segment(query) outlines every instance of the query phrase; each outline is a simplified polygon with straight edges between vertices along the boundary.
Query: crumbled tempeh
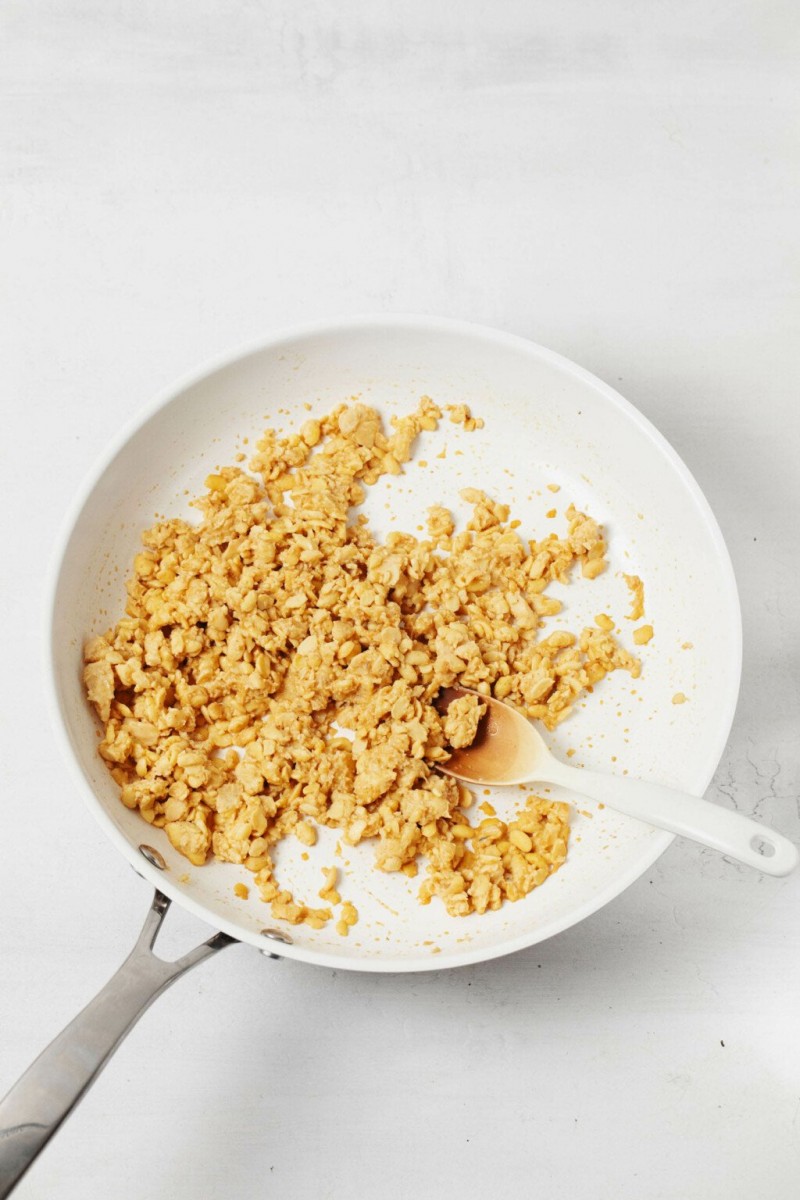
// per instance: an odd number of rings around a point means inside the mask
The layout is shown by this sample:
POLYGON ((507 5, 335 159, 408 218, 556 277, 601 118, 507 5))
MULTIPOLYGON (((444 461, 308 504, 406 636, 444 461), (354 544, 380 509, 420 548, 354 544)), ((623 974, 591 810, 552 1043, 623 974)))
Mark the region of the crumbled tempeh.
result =
POLYGON ((446 409, 449 415, 449 419, 454 424, 461 425, 467 433, 484 427, 484 422, 482 418, 476 418, 472 416, 469 406, 463 403, 455 405, 447 405, 446 409))
POLYGON ((486 818, 475 828, 459 827, 458 839, 450 842, 440 841, 430 852, 431 869, 419 892, 425 903, 435 894, 441 898, 452 917, 499 908, 505 899, 518 900, 545 881, 565 860, 569 833, 568 805, 532 796, 508 826, 496 818, 486 818))
POLYGON ((350 928, 358 922, 358 913, 356 908, 349 902, 345 902, 342 906, 340 918, 336 925, 336 931, 342 936, 348 936, 350 928))
POLYGON ((338 869, 335 865, 331 867, 323 869, 323 873, 325 880, 323 887, 318 893, 321 899, 325 900, 328 904, 337 905, 341 902, 341 897, 337 889, 338 875, 338 869))
POLYGON ((476 695, 469 694, 458 698, 448 705, 444 720, 444 733, 447 744, 454 749, 468 747, 474 742, 481 719, 486 709, 486 704, 476 695))
MULTIPOLYGON (((506 505, 473 488, 461 493, 474 509, 465 529, 457 533, 451 512, 439 505, 429 511, 427 540, 396 530, 379 543, 354 509, 381 475, 401 473, 420 432, 435 430, 443 414, 426 396, 413 414, 393 419, 388 433, 376 411, 360 403, 341 406, 284 438, 267 429, 246 472, 235 466, 221 468, 207 480, 198 523, 165 519, 146 531, 129 580, 126 614, 106 633, 85 645, 86 692, 105 727, 99 751, 121 788, 121 802, 167 834, 173 846, 197 866, 209 857, 246 866, 275 918, 322 928, 332 913, 297 902, 274 878, 272 850, 291 833, 312 846, 318 825, 336 828, 344 844, 374 841, 378 869, 415 875, 420 856, 428 861, 420 899, 439 896, 451 914, 481 912, 527 894, 564 860, 569 830, 566 806, 536 798, 508 825, 485 821, 474 831, 464 815, 472 800, 456 782, 435 770, 476 726, 480 710, 473 701, 443 720, 432 703, 440 689, 456 684, 498 696, 552 729, 568 716, 578 698, 614 669, 639 674, 639 664, 612 636, 609 619, 575 634, 561 629, 542 637, 542 620, 561 611, 560 602, 545 593, 551 581, 566 582, 576 565, 590 579, 606 567, 603 532, 593 519, 569 506, 567 536, 523 541, 506 505)), ((480 424, 464 406, 450 406, 451 419, 470 428, 480 424)), ((338 904, 336 886, 327 881, 322 898, 338 904)))
POLYGON ((635 575, 624 574, 623 577, 631 594, 631 609, 626 618, 633 621, 641 619, 644 615, 644 585, 641 579, 635 575))

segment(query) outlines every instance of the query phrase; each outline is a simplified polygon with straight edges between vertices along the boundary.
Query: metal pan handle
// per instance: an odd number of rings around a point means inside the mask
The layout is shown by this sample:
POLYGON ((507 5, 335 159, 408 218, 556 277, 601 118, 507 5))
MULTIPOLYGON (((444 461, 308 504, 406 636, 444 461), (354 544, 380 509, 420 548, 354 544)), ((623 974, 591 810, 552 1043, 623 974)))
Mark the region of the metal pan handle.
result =
POLYGON ((142 930, 133 951, 101 991, 45 1049, 0 1102, 0 1200, 8 1196, 22 1176, 98 1076, 123 1039, 154 1000, 185 972, 237 940, 220 932, 172 963, 156 957, 152 949, 171 901, 157 890, 142 930))

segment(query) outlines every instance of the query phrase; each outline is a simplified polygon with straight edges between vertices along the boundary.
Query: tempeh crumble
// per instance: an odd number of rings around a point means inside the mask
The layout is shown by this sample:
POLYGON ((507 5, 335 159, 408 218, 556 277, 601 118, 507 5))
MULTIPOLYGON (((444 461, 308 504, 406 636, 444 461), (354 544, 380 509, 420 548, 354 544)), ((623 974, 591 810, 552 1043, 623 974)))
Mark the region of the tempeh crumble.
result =
MULTIPOLYGON (((422 859, 427 873, 418 893, 423 904, 438 896, 453 917, 484 911, 524 897, 564 863, 569 835, 568 806, 532 796, 508 823, 492 817, 470 824, 471 794, 437 770, 453 747, 471 744, 482 709, 478 697, 466 697, 441 717, 433 704, 439 690, 457 684, 507 701, 552 730, 568 716, 578 698, 617 668, 639 676, 639 662, 614 639, 610 618, 574 633, 562 628, 542 637, 541 622, 562 609, 547 587, 575 573, 594 580, 607 566, 604 532, 591 517, 569 506, 566 533, 535 541, 523 537, 507 506, 474 487, 460 492, 473 514, 461 531, 444 505, 429 509, 426 536, 394 531, 379 543, 358 510, 369 487, 385 474, 400 474, 420 433, 436 431, 443 412, 425 396, 415 412, 384 427, 378 412, 358 402, 340 406, 285 438, 267 429, 246 472, 233 465, 208 476, 197 525, 181 519, 162 520, 145 532, 128 587, 126 614, 112 629, 85 644, 85 685, 104 727, 99 750, 120 787, 122 803, 165 831, 172 845, 198 867, 210 857, 246 866, 276 918, 323 928, 341 902, 337 871, 326 869, 321 908, 297 900, 274 876, 272 852, 291 833, 311 847, 318 825, 336 828, 347 845, 373 840, 377 869, 414 876, 422 859)), ((344 902, 335 927, 344 936, 357 918, 356 908, 344 902)), ((482 426, 464 405, 455 407, 450 418, 470 430, 482 426)))

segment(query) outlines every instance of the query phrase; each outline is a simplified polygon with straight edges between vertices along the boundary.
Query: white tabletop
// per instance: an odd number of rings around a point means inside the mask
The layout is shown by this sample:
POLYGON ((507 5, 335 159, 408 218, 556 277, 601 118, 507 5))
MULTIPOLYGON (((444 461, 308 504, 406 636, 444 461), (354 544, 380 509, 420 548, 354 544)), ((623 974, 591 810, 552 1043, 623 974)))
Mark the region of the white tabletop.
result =
MULTIPOLYGON (((800 838, 798 806, 798 406, 798 48, 795 6, 775 0, 750 5, 547 2, 330 3, 102 0, 5 0, 0 48, 2 201, 3 595, 0 1092, 92 995, 127 953, 149 901, 148 890, 100 833, 68 780, 43 713, 41 602, 46 559, 65 507, 102 446, 157 389, 206 358, 297 320, 360 311, 418 311, 461 316, 533 337, 604 377, 654 421, 688 463, 715 509, 733 558, 742 597, 746 650, 740 708, 711 796, 800 838)), ((405 977, 344 974, 271 960, 238 946, 181 981, 143 1018, 101 1079, 18 1188, 20 1200, 267 1197, 406 1198, 568 1196, 583 1200, 796 1200, 800 1178, 800 879, 768 879, 678 841, 643 879, 593 918, 535 949, 472 969, 405 977)), ((204 930, 179 912, 166 942, 186 944, 204 930)))

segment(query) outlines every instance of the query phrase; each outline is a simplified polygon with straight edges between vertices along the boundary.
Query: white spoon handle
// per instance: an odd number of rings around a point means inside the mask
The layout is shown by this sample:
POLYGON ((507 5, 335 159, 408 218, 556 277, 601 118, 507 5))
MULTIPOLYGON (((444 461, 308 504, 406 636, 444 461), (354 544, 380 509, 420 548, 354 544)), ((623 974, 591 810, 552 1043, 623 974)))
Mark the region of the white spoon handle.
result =
POLYGON ((773 876, 787 876, 798 864, 798 848, 781 834, 737 812, 726 809, 706 800, 659 785, 625 777, 609 776, 563 765, 555 761, 547 766, 548 781, 575 791, 628 815, 706 845, 736 860, 773 876))

